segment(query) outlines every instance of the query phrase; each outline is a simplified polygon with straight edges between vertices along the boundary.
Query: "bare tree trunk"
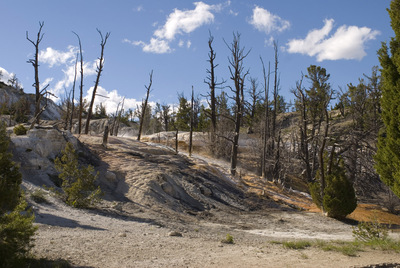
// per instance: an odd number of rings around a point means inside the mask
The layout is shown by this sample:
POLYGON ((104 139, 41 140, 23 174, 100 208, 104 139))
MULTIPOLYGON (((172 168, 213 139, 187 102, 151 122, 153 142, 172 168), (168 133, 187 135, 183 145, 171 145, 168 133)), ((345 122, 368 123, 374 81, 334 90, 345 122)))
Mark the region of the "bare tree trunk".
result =
POLYGON ((34 68, 34 71, 35 81, 33 85, 35 88, 35 120, 33 124, 35 123, 39 123, 41 111, 40 104, 41 100, 43 96, 41 89, 40 91, 39 72, 39 45, 43 38, 44 34, 41 33, 42 29, 44 25, 44 22, 39 22, 39 30, 37 34, 37 37, 35 41, 31 40, 28 35, 28 30, 26 33, 26 39, 34 45, 35 49, 34 59, 29 59, 27 63, 31 63, 34 68))
POLYGON ((102 145, 103 147, 107 148, 108 140, 109 130, 109 126, 107 125, 106 124, 103 136, 103 140, 102 145))
POLYGON ((80 56, 80 72, 81 76, 80 83, 80 94, 78 118, 78 134, 81 134, 82 126, 82 122, 83 104, 83 81, 84 77, 83 64, 83 57, 81 41, 79 35, 74 32, 73 32, 77 37, 79 42, 80 56))
MULTIPOLYGON (((319 163, 320 169, 319 167, 320 173, 320 182, 321 200, 323 200, 324 196, 324 191, 326 186, 325 175, 324 158, 324 154, 326 143, 327 137, 328 139, 329 125, 329 116, 327 108, 326 108, 324 112, 325 112, 325 118, 326 122, 324 134, 321 145, 319 149, 319 163)), ((323 203, 321 203, 321 207, 323 212, 325 212, 324 208, 323 203)))
POLYGON ((179 144, 178 139, 178 130, 179 132, 178 128, 176 128, 175 137, 175 150, 177 154, 178 152, 178 142, 179 144))
POLYGON ((123 111, 124 111, 123 106, 124 108, 124 104, 125 96, 122 101, 121 109, 120 110, 117 114, 117 120, 114 132, 115 137, 116 136, 118 136, 119 128, 122 115, 123 111))
POLYGON ((265 93, 264 106, 265 111, 264 118, 263 140, 263 147, 261 161, 261 165, 262 177, 265 178, 267 177, 267 167, 266 163, 267 153, 267 142, 269 139, 270 128, 269 123, 269 89, 270 69, 270 65, 269 63, 268 73, 268 77, 265 70, 264 62, 260 56, 260 59, 262 63, 263 70, 264 86, 264 95, 265 93))
POLYGON ((211 153, 215 156, 215 148, 216 138, 217 126, 216 95, 215 91, 217 87, 221 86, 225 81, 218 83, 215 75, 215 69, 219 64, 214 65, 214 61, 216 57, 216 54, 213 49, 212 44, 214 38, 210 32, 210 36, 208 41, 209 49, 210 51, 208 55, 209 57, 208 61, 210 64, 210 69, 206 71, 208 74, 207 78, 204 82, 209 85, 210 92, 209 96, 210 100, 209 104, 211 112, 210 111, 211 125, 211 153))
POLYGON ((71 104, 72 106, 71 111, 71 115, 69 124, 69 128, 68 128, 71 133, 71 131, 73 122, 74 110, 75 106, 74 103, 75 93, 75 89, 77 73, 77 72, 78 54, 77 54, 75 66, 74 79, 73 83, 72 92, 71 104))
POLYGON ((276 125, 277 110, 278 90, 278 47, 277 42, 274 41, 275 64, 274 71, 274 83, 273 98, 273 102, 272 121, 272 143, 271 148, 272 146, 272 152, 274 152, 275 148, 276 125))
POLYGON ((90 120, 92 115, 92 111, 96 94, 102 70, 103 70, 104 64, 104 48, 106 44, 107 40, 110 35, 110 32, 107 32, 105 37, 104 38, 101 32, 101 31, 97 29, 97 30, 101 37, 101 54, 97 68, 97 75, 91 101, 89 107, 86 123, 85 130, 85 134, 88 134, 89 132, 90 120))
POLYGON ((191 111, 190 128, 189 145, 189 155, 191 158, 192 153, 193 139, 193 133, 194 115, 194 96, 193 85, 192 88, 191 105, 191 111))
POLYGON ((244 48, 240 48, 240 34, 233 34, 233 41, 230 46, 225 42, 229 49, 231 53, 231 57, 229 59, 229 70, 231 75, 231 79, 234 83, 234 88, 230 87, 232 92, 234 93, 235 109, 235 126, 233 138, 231 158, 231 166, 230 170, 233 177, 236 173, 237 161, 238 148, 239 144, 239 137, 242 115, 243 117, 244 99, 244 83, 245 79, 249 72, 244 73, 243 61, 248 55, 250 51, 244 53, 244 48))
POLYGON ((144 101, 142 101, 142 110, 140 116, 140 122, 138 135, 137 139, 139 142, 141 138, 141 134, 143 126, 145 114, 148 102, 149 95, 151 91, 152 82, 153 70, 152 70, 150 74, 150 81, 148 86, 145 86, 146 90, 146 97, 144 101))

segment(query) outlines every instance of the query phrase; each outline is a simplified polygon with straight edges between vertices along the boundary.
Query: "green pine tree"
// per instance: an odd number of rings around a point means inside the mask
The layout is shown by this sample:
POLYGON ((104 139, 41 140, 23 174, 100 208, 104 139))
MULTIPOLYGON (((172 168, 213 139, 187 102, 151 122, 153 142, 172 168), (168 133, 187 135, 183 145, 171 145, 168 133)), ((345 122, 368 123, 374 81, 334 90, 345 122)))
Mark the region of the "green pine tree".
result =
POLYGON ((22 176, 17 166, 11 161, 12 155, 8 150, 9 144, 9 139, 7 135, 5 126, 0 123, 0 259, 1 267, 10 267, 22 265, 21 261, 32 246, 33 236, 37 228, 33 226, 34 216, 31 210, 24 212, 27 206, 24 196, 19 188, 22 181, 22 176))
POLYGON ((376 162, 376 169, 382 181, 400 198, 400 89, 400 10, 400 0, 393 0, 388 11, 391 21, 391 26, 395 33, 395 37, 390 40, 390 52, 386 43, 382 43, 382 46, 378 53, 381 66, 382 82, 382 96, 381 101, 382 117, 385 127, 378 140, 378 150, 375 158, 376 162))
POLYGON ((60 172, 59 177, 62 181, 62 188, 65 193, 65 200, 68 205, 80 208, 85 208, 95 204, 100 201, 101 192, 100 187, 96 187, 94 183, 97 178, 98 174, 94 174, 94 168, 90 164, 87 168, 80 167, 78 160, 78 156, 74 149, 72 144, 68 142, 65 148, 62 152, 62 158, 55 158, 55 168, 60 172))
POLYGON ((342 159, 337 157, 335 154, 331 155, 331 159, 328 159, 326 152, 324 155, 324 167, 326 175, 325 180, 326 186, 324 190, 323 198, 321 195, 320 186, 320 172, 317 172, 316 181, 309 185, 312 198, 314 202, 318 207, 323 208, 329 217, 341 219, 354 211, 357 206, 357 200, 353 186, 347 177, 343 161, 342 159))

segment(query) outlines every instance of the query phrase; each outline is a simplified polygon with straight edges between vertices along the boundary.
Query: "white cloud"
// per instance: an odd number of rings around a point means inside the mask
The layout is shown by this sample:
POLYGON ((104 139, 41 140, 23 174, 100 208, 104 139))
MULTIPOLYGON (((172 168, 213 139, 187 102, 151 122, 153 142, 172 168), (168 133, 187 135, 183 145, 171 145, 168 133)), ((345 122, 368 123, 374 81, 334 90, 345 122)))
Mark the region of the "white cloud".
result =
POLYGON ((271 13, 267 10, 263 8, 256 6, 253 10, 253 14, 249 22, 252 25, 258 30, 267 33, 265 34, 269 34, 274 31, 282 32, 283 31, 290 27, 290 22, 281 18, 278 16, 271 13))
POLYGON ((139 46, 141 46, 144 52, 147 52, 159 54, 169 53, 173 51, 174 50, 170 48, 169 43, 165 40, 155 38, 151 38, 150 43, 146 43, 142 41, 129 41, 132 45, 139 46))
POLYGON ((298 53, 316 57, 319 62, 324 60, 355 59, 360 60, 366 55, 365 48, 365 44, 367 41, 375 39, 380 32, 366 27, 348 26, 344 25, 338 28, 335 33, 329 36, 333 28, 334 19, 327 19, 323 28, 311 30, 304 39, 292 39, 287 44, 287 51, 290 53, 298 53))
POLYGON ((51 68, 56 65, 57 66, 65 64, 75 60, 77 51, 77 47, 72 46, 68 46, 68 51, 64 51, 66 52, 56 50, 50 47, 46 48, 46 49, 39 52, 39 62, 43 63, 48 64, 50 68, 51 68))
POLYGON ((142 5, 137 6, 135 9, 134 7, 134 11, 139 12, 143 11, 144 9, 142 5))
MULTIPOLYGON (((119 95, 118 91, 114 89, 114 90, 110 91, 110 92, 100 86, 98 86, 96 94, 102 95, 100 96, 96 96, 94 104, 93 109, 97 106, 95 105, 100 105, 101 102, 106 108, 107 115, 108 114, 115 113, 117 109, 119 103, 123 100, 123 96, 119 95), (104 96, 106 97, 101 97, 104 96)), ((132 98, 125 98, 124 103, 124 110, 126 111, 129 109, 135 110, 137 107, 137 105, 141 105, 141 100, 137 100, 132 98)), ((91 87, 88 91, 86 96, 84 98, 90 103, 91 99, 94 87, 91 87)), ((150 101, 149 105, 155 105, 151 102, 150 101)))
POLYGON ((160 28, 154 32, 155 36, 161 39, 173 40, 177 34, 190 33, 202 25, 211 23, 214 19, 214 16, 212 12, 217 6, 206 4, 202 2, 194 2, 195 9, 191 10, 183 10, 176 9, 169 15, 165 24, 160 28))
POLYGON ((186 45, 188 49, 189 48, 190 48, 192 43, 190 42, 192 41, 188 40, 186 45))
POLYGON ((8 80, 10 79, 13 74, 14 73, 10 73, 5 69, 1 67, 0 66, 1 78, 0 76, 0 81, 2 81, 7 84, 8 84, 8 80))
MULTIPOLYGON (((136 46, 141 46, 144 52, 156 53, 160 54, 172 52, 174 50, 170 47, 170 43, 174 40, 177 35, 181 35, 188 34, 194 31, 198 28, 206 24, 211 24, 214 20, 214 14, 211 12, 218 12, 223 8, 222 5, 211 5, 201 2, 194 2, 195 8, 191 10, 182 10, 176 9, 171 13, 167 17, 165 24, 154 31, 153 36, 148 43, 141 41, 130 41, 126 39, 122 42, 126 42, 136 46)), ((178 46, 183 47, 184 43, 179 40, 178 46)), ((187 42, 187 47, 190 47, 191 43, 187 42)))
POLYGON ((235 12, 231 9, 230 11, 229 9, 229 14, 233 15, 234 16, 238 16, 239 14, 239 12, 235 12))
POLYGON ((183 47, 184 45, 184 41, 182 40, 180 40, 178 44, 179 47, 183 47))

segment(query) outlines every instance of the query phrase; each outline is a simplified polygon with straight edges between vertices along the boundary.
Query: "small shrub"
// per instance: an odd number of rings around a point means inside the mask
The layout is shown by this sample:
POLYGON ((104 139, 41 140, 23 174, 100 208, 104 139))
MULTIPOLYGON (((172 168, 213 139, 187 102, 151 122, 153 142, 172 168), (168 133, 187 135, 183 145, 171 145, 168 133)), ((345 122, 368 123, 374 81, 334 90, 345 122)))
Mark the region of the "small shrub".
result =
POLYGON ((33 200, 35 202, 39 204, 42 203, 48 203, 48 200, 47 200, 43 191, 44 190, 38 189, 36 190, 35 191, 31 193, 31 197, 33 200))
POLYGON ((357 241, 368 242, 374 240, 386 240, 388 237, 388 228, 377 221, 377 219, 375 219, 371 222, 361 222, 356 226, 358 227, 353 227, 353 236, 357 241))
POLYGON ((234 244, 234 240, 233 236, 228 233, 225 238, 221 240, 222 243, 229 244, 234 244))
POLYGON ((282 243, 284 248, 291 249, 296 249, 294 250, 304 249, 311 246, 311 242, 307 241, 287 241, 282 243))
POLYGON ((68 205, 79 208, 86 208, 94 205, 99 202, 102 194, 100 187, 96 187, 95 182, 99 173, 94 174, 94 168, 90 165, 85 168, 80 166, 78 162, 78 156, 74 149, 72 144, 68 142, 65 148, 62 152, 62 158, 55 158, 55 168, 60 172, 59 177, 62 181, 62 188, 65 194, 65 201, 68 205))
POLYGON ((27 129, 21 124, 16 126, 15 126, 13 130, 13 131, 17 136, 22 135, 26 135, 27 131, 27 129))

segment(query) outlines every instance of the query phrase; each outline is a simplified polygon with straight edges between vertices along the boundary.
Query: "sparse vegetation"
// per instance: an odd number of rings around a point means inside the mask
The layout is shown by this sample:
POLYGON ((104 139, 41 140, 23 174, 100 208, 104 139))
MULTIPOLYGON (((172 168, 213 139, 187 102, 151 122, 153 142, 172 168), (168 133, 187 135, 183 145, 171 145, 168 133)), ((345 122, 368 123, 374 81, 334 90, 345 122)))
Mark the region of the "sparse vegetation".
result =
POLYGON ((288 249, 293 249, 297 250, 304 249, 311 246, 311 242, 303 240, 299 240, 301 241, 286 241, 282 243, 283 247, 287 248, 288 249))
POLYGON ((16 126, 15 126, 13 130, 13 131, 17 136, 22 135, 26 135, 27 131, 27 129, 21 124, 16 126))
POLYGON ((228 233, 225 238, 221 240, 221 243, 229 244, 233 244, 235 243, 234 240, 233 236, 228 233))
POLYGON ((374 240, 387 240, 388 238, 388 228, 385 226, 379 223, 376 218, 373 221, 369 222, 362 222, 357 225, 357 227, 353 227, 353 235, 357 241, 368 242, 374 240))
POLYGON ((44 191, 41 189, 40 188, 36 189, 34 192, 30 193, 32 194, 30 195, 33 201, 40 204, 41 203, 48 203, 48 200, 46 199, 44 191))

